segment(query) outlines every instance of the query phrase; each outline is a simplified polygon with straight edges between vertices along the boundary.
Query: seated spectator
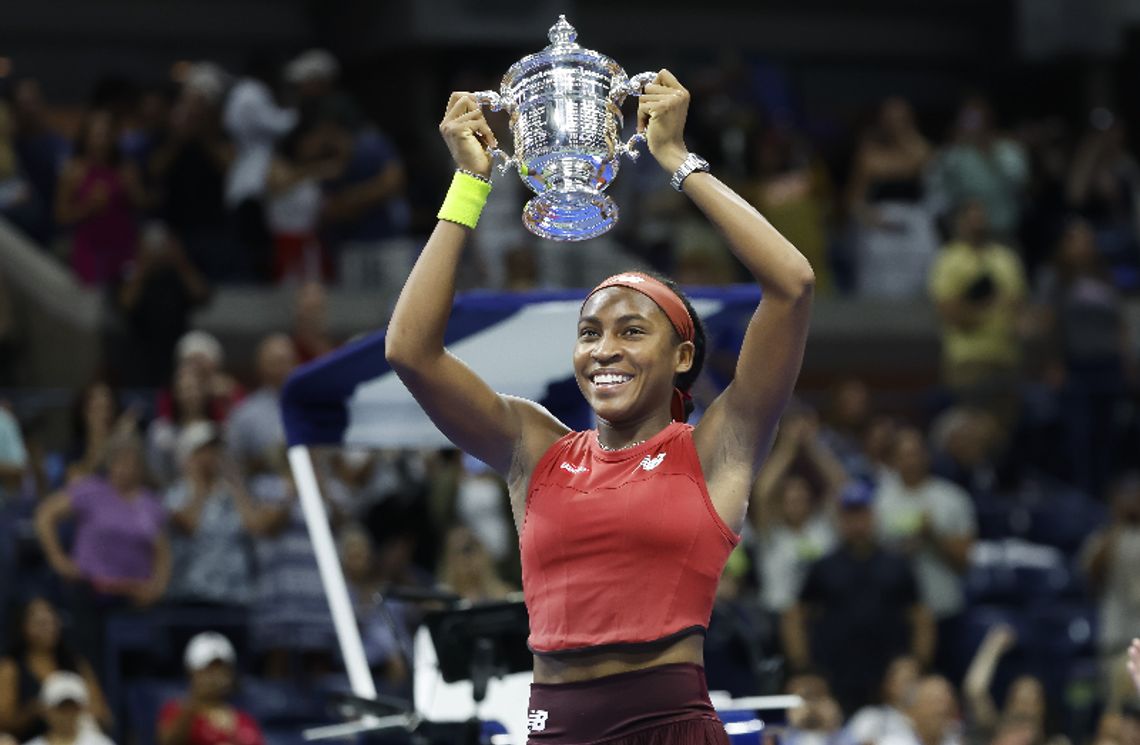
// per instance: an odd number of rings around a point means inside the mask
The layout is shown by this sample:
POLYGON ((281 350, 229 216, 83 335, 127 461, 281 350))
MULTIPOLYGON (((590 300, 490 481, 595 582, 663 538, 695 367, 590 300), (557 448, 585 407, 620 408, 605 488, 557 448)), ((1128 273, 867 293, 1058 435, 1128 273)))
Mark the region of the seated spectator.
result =
POLYGON ((826 680, 817 675, 801 674, 789 679, 786 690, 789 695, 798 695, 803 699, 803 703, 787 711, 788 723, 779 741, 790 745, 855 745, 843 727, 843 714, 837 702, 831 695, 826 680))
POLYGON ((990 692, 992 682, 1001 658, 1017 644, 1017 638, 1013 629, 1005 625, 993 627, 989 630, 973 659, 963 684, 964 704, 972 741, 987 742, 998 738, 1004 725, 1008 723, 1017 723, 1026 729, 1031 743, 1045 743, 1047 731, 1045 689, 1040 680, 1030 675, 1020 675, 1010 684, 1003 709, 998 711, 990 692))
POLYGON ((177 601, 242 606, 251 602, 253 586, 253 568, 247 548, 248 533, 259 525, 258 514, 239 470, 235 465, 224 460, 221 441, 216 426, 202 420, 184 427, 178 439, 178 454, 183 476, 166 493, 164 503, 170 517, 172 536, 172 570, 168 597, 177 601))
POLYGON ((271 334, 262 340, 257 350, 257 368, 261 386, 238 404, 232 411, 226 425, 226 438, 231 454, 246 473, 253 475, 269 469, 276 454, 286 442, 280 407, 280 391, 296 364, 296 350, 292 341, 286 334, 271 334))
POLYGON ((870 702, 891 658, 910 652, 923 665, 932 659, 935 646, 935 629, 931 613, 921 602, 914 574, 906 560, 882 550, 875 537, 872 488, 862 482, 846 488, 840 498, 839 520, 840 546, 810 567, 798 602, 783 615, 782 629, 785 652, 793 670, 803 670, 815 665, 827 674, 843 710, 852 711, 870 702))
POLYGON ((932 213, 925 204, 925 171, 933 153, 930 144, 917 128, 911 106, 904 98, 892 97, 882 103, 876 123, 860 142, 848 184, 848 207, 855 221, 857 289, 861 297, 912 298, 921 296, 928 270, 937 249, 937 237, 932 213))
POLYGON ((45 677, 38 701, 46 726, 42 734, 30 740, 26 745, 113 745, 112 741, 93 724, 87 685, 84 678, 72 672, 56 671, 45 677))
POLYGON ((162 222, 152 221, 146 225, 140 239, 140 249, 136 259, 129 265, 115 294, 117 306, 123 315, 129 332, 130 358, 135 360, 135 370, 124 370, 122 376, 137 384, 157 387, 170 379, 176 345, 188 329, 192 311, 206 302, 210 295, 210 288, 205 279, 189 260, 179 239, 162 222))
POLYGON ((310 281, 302 284, 296 289, 292 338, 297 352, 298 362, 305 363, 329 353, 339 345, 331 335, 328 327, 327 292, 323 284, 318 281, 310 281))
POLYGON ((150 473, 161 485, 173 484, 180 472, 177 453, 179 436, 185 428, 196 422, 209 422, 208 399, 202 378, 188 365, 182 365, 175 373, 171 397, 172 410, 169 416, 162 414, 153 420, 147 430, 147 461, 150 473))
MULTIPOLYGON (((250 479, 249 490, 256 504, 257 520, 252 530, 258 569, 250 630, 253 649, 265 657, 264 671, 269 678, 284 678, 289 674, 291 654, 301 654, 307 673, 331 669, 337 646, 327 598, 295 487, 282 453, 275 471, 261 474, 250 479)), ((336 490, 322 488, 321 493, 334 526, 340 517, 341 505, 334 501, 336 490)))
POLYGON ((128 264, 135 257, 137 238, 136 215, 150 204, 150 197, 145 191, 137 167, 124 160, 118 146, 115 120, 109 111, 95 111, 88 114, 77 138, 71 160, 65 165, 60 181, 55 208, 56 220, 62 225, 71 226, 73 230, 71 264, 76 277, 85 285, 103 286, 122 277, 128 264))
POLYGON ((124 599, 139 605, 150 605, 162 596, 169 580, 169 546, 164 532, 165 520, 160 501, 146 488, 142 443, 136 435, 117 435, 107 442, 105 474, 93 475, 73 481, 63 490, 46 497, 36 513, 36 530, 41 546, 50 565, 60 578, 87 586, 99 596, 124 599), (75 533, 70 557, 63 549, 58 532, 61 521, 74 519, 75 533))
POLYGON ((1140 574, 1135 570, 1140 564, 1140 474, 1133 472, 1120 477, 1108 490, 1108 500, 1111 510, 1111 523, 1087 538, 1081 552, 1081 564, 1099 600, 1097 647, 1107 680, 1111 668, 1126 650, 1140 625, 1140 574))
POLYGON ((991 107, 983 98, 975 96, 968 99, 962 105, 956 122, 953 141, 936 156, 932 176, 935 200, 954 212, 969 201, 987 205, 993 231, 999 240, 1008 241, 1014 238, 1019 225, 1023 196, 1030 176, 1028 159, 1021 145, 1012 139, 1001 136, 996 130, 991 107))
POLYGON ((37 596, 26 603, 15 616, 15 626, 9 630, 9 647, 5 656, 0 660, 0 731, 6 731, 25 741, 46 731, 47 698, 48 682, 61 671, 70 673, 85 684, 83 703, 103 728, 112 727, 112 716, 89 661, 73 653, 64 641, 59 614, 49 601, 37 596))
MULTIPOLYGON (((342 565, 363 641, 365 653, 369 666, 382 683, 391 689, 404 687, 409 679, 413 631, 417 620, 412 607, 403 601, 382 599, 381 593, 388 583, 379 566, 371 538, 365 530, 357 525, 351 525, 341 530, 338 541, 342 565)), ((404 553, 409 564, 411 551, 404 553)))
POLYGON ((973 403, 993 410, 1009 428, 1016 412, 1016 400, 1010 401, 1015 392, 1021 356, 1017 325, 1026 290, 1025 270, 1019 257, 1014 251, 990 237, 986 203, 969 200, 958 210, 954 240, 942 249, 930 274, 929 290, 943 323, 943 378, 946 385, 966 403, 973 403))
POLYGON ((455 526, 449 532, 446 538, 439 579, 441 584, 446 586, 468 602, 475 603, 503 600, 514 590, 497 575, 489 553, 469 527, 455 526))
POLYGON ((893 468, 880 482, 875 505, 876 530, 882 545, 911 557, 923 602, 940 622, 953 618, 965 609, 965 599, 962 577, 969 564, 969 554, 977 532, 974 508, 968 494, 955 484, 930 473, 930 460, 925 438, 918 428, 905 428, 897 434, 891 461, 893 468))
POLYGON ((931 675, 921 679, 917 682, 908 711, 910 726, 907 732, 884 737, 878 745, 961 745, 962 740, 958 719, 957 702, 953 687, 944 677, 931 675))
MULTIPOLYGON (((175 348, 176 370, 186 365, 199 377, 204 387, 208 401, 209 418, 216 423, 224 422, 238 402, 244 397, 245 391, 235 378, 224 370, 224 351, 219 341, 210 333, 200 330, 193 330, 186 333, 178 342, 175 348)), ((168 415, 173 411, 168 392, 165 397, 161 396, 158 405, 160 413, 168 415)))
POLYGON ((912 656, 902 656, 894 659, 888 667, 881 688, 881 703, 864 707, 855 712, 847 724, 847 731, 852 741, 861 745, 876 745, 886 737, 904 735, 909 731, 910 723, 906 713, 921 673, 921 667, 912 656))
POLYGON ((5 497, 17 496, 22 489, 23 481, 29 467, 29 460, 19 423, 8 407, 6 402, 0 402, 0 504, 6 502, 5 497))
POLYGON ((184 662, 189 678, 189 689, 184 700, 166 702, 160 713, 157 729, 159 745, 217 745, 224 742, 233 745, 264 745, 265 738, 256 720, 249 714, 232 706, 228 701, 234 690, 236 682, 236 656, 233 646, 226 637, 216 632, 208 631, 194 636, 187 645, 184 655, 184 662))
POLYGON ((810 564, 833 550, 836 543, 834 524, 834 503, 847 478, 842 466, 819 441, 813 414, 785 414, 776 443, 758 476, 754 490, 758 503, 753 511, 754 523, 757 532, 762 606, 767 610, 781 614, 797 601, 810 564))

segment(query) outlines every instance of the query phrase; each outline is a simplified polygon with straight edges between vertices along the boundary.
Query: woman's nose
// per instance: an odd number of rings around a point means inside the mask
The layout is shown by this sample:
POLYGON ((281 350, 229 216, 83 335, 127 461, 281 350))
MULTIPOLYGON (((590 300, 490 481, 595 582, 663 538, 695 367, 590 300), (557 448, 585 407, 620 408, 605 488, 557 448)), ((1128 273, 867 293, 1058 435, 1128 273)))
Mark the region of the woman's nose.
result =
POLYGON ((591 351, 592 358, 596 361, 602 361, 614 359, 620 355, 620 349, 616 342, 616 338, 612 335, 608 334, 603 334, 598 339, 591 351))

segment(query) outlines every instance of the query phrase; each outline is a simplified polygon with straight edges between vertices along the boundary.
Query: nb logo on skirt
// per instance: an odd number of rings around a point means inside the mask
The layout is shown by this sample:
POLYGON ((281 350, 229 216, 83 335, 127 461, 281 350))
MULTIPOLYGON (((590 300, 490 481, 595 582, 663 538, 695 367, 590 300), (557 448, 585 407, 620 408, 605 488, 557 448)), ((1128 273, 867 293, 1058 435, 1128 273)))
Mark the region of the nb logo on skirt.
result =
POLYGON ((538 709, 532 709, 528 711, 527 726, 529 732, 539 732, 545 730, 547 720, 549 716, 549 711, 538 709))

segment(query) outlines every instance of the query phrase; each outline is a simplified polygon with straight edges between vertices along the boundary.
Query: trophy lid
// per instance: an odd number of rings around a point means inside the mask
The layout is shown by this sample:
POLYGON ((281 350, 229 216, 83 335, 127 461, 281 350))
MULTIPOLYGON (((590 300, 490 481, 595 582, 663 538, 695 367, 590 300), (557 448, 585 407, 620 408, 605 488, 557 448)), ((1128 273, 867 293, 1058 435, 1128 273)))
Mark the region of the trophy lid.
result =
POLYGON ((608 76, 612 79, 626 78, 625 71, 611 58, 596 51, 581 47, 576 41, 577 31, 567 20, 565 15, 561 15, 548 31, 549 44, 540 51, 522 58, 511 67, 503 77, 501 91, 505 95, 537 70, 555 66, 570 66, 589 69, 608 76))

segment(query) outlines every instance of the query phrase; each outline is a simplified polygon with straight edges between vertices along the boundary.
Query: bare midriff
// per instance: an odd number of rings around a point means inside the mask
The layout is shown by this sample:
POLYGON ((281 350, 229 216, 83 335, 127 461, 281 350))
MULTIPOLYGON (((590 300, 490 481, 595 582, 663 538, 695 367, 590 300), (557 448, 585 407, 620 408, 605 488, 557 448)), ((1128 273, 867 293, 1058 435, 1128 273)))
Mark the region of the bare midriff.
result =
POLYGON ((534 655, 534 682, 544 684, 568 683, 589 680, 615 674, 675 663, 695 663, 703 666, 704 634, 694 633, 663 646, 648 650, 607 650, 595 652, 581 651, 561 655, 539 654, 534 655))

